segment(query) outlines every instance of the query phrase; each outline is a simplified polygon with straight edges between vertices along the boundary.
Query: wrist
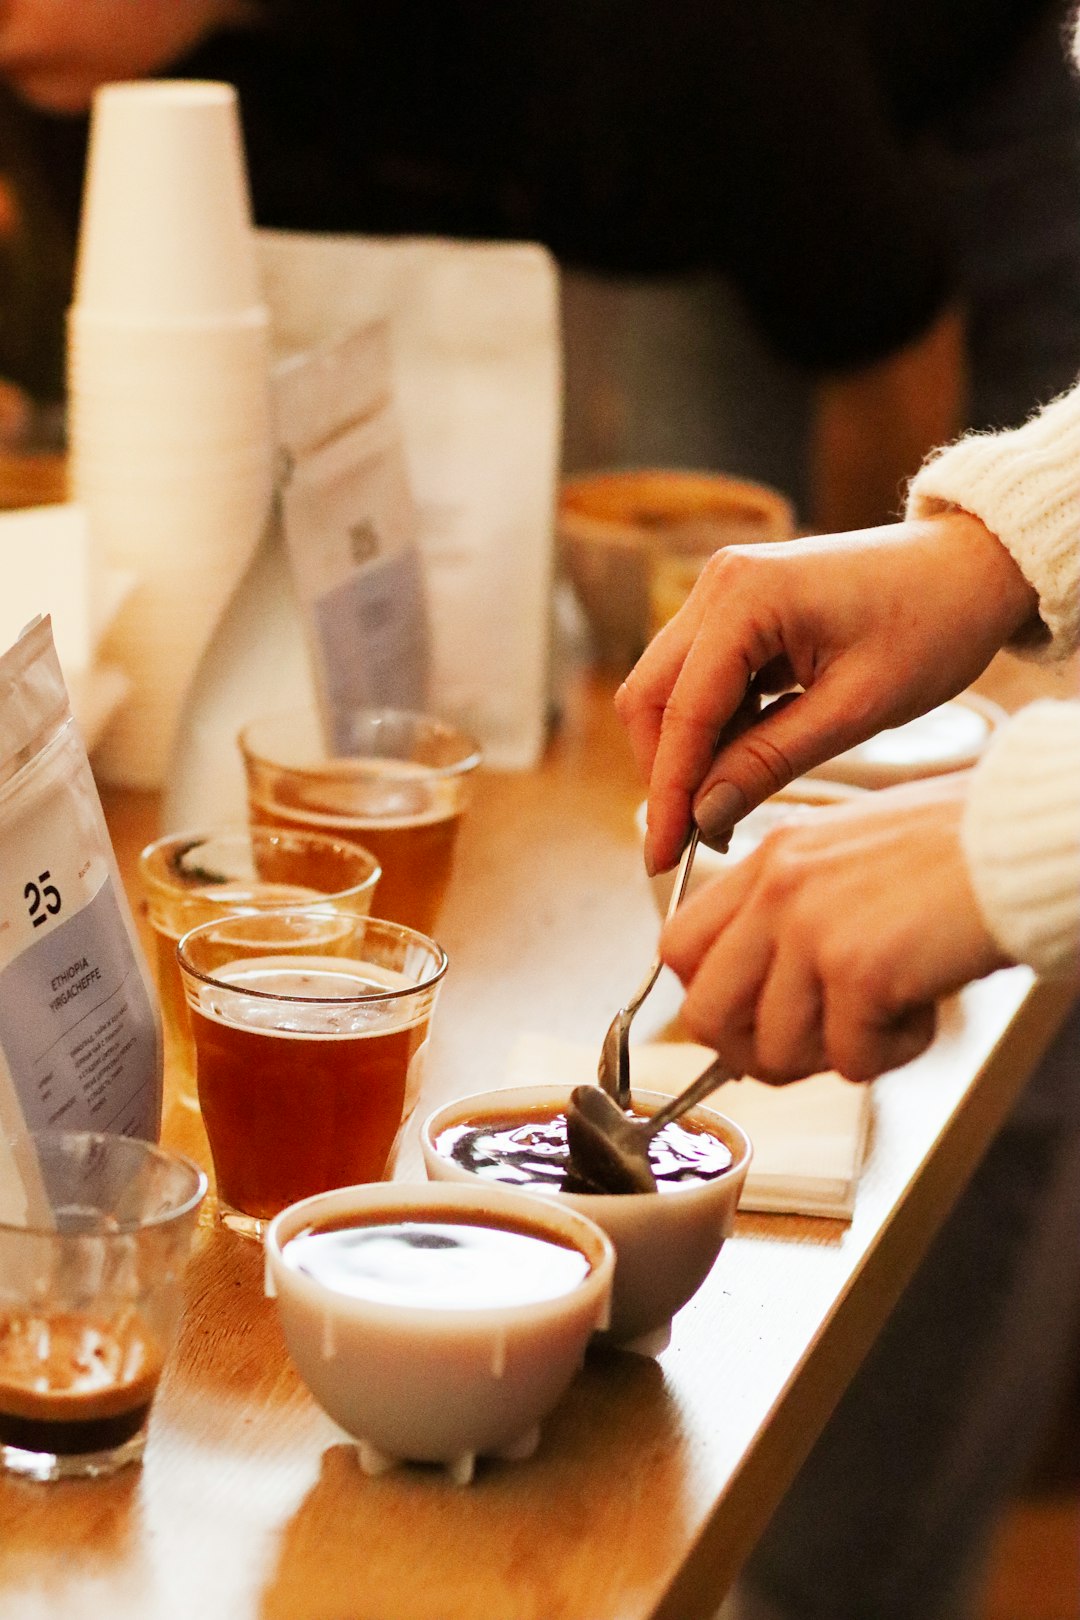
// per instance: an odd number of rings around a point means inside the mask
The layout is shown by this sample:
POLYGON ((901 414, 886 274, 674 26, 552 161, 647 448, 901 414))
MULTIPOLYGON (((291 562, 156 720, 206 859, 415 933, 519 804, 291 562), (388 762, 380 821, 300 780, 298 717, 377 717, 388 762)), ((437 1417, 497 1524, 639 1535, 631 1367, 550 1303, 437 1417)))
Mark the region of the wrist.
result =
POLYGON ((971 593, 971 613, 992 631, 1001 646, 1009 642, 1039 621, 1039 596, 1007 547, 977 515, 961 509, 952 509, 921 521, 937 531, 948 566, 966 579, 971 593))

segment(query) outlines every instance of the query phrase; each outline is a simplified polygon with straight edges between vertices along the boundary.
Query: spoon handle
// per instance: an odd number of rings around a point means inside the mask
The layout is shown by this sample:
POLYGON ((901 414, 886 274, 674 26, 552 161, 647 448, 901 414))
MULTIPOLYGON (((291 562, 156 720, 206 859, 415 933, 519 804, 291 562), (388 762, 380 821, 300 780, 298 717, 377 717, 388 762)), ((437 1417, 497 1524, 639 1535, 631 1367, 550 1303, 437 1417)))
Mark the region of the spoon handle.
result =
POLYGON ((728 1080, 735 1077, 720 1059, 716 1058, 691 1085, 652 1115, 644 1129, 644 1134, 650 1139, 667 1124, 678 1118, 728 1080))
POLYGON ((700 837, 700 828, 694 823, 678 867, 675 881, 665 916, 665 922, 670 921, 681 902, 689 882, 693 862, 700 837))
MULTIPOLYGON (((700 836, 700 829, 695 825, 680 860, 664 920, 665 925, 671 919, 681 902, 689 882, 693 862, 700 836)), ((645 979, 631 998, 620 1011, 630 1017, 634 1015, 657 981, 663 964, 658 948, 645 979)))

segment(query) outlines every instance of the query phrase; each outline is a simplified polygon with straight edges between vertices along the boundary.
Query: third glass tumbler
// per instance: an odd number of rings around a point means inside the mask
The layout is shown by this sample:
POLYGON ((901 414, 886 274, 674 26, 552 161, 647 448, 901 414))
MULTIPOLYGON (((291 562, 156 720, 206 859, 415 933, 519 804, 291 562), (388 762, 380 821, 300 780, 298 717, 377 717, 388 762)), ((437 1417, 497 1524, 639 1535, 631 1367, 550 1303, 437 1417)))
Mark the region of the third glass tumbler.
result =
POLYGON ((434 927, 449 880, 459 825, 468 801, 470 778, 481 757, 477 743, 463 731, 430 716, 391 709, 358 710, 348 717, 348 753, 335 755, 323 748, 321 723, 313 710, 263 717, 244 728, 239 738, 247 779, 249 815, 254 825, 309 829, 360 843, 372 851, 382 866, 377 906, 378 915, 428 933, 434 927))
POLYGON ((151 1403, 181 1315, 183 1275, 207 1179, 188 1159, 137 1139, 95 1132, 40 1132, 0 1140, 0 1149, 14 1175, 0 1228, 0 1468, 39 1482, 107 1474, 142 1457, 151 1403))

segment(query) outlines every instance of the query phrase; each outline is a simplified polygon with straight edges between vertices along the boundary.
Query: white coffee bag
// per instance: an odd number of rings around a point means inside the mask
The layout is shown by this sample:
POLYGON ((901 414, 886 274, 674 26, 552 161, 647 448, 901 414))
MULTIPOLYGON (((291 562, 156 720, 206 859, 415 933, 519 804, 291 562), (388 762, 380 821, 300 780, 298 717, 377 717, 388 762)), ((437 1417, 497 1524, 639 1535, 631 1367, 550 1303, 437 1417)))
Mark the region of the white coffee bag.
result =
POLYGON ((429 630, 424 571, 417 540, 417 515, 410 489, 402 436, 392 393, 389 336, 384 322, 375 322, 279 362, 273 377, 279 468, 279 513, 304 626, 327 744, 337 752, 348 752, 352 712, 369 706, 424 710, 429 704, 429 630))

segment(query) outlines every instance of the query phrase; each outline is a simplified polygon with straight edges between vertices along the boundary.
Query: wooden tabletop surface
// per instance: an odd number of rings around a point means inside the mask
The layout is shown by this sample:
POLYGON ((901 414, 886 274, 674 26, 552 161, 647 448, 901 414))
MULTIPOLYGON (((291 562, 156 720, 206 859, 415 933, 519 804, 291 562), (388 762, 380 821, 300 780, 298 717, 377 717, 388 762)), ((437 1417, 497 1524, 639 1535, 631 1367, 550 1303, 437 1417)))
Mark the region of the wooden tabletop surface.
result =
MULTIPOLYGON (((0 1484, 0 1615, 5 1620, 646 1620, 690 1620, 711 1615, 1060 1017, 1065 999, 1019 969, 973 986, 944 1010, 939 1040, 914 1066, 875 1084, 875 1130, 853 1222, 743 1216, 700 1294, 676 1318, 671 1346, 658 1361, 594 1351, 528 1463, 483 1464, 470 1488, 455 1488, 439 1470, 407 1467, 373 1480, 359 1472, 351 1446, 308 1396, 287 1358, 272 1302, 263 1297, 260 1249, 203 1221, 190 1269, 185 1320, 154 1409, 145 1463, 106 1481, 40 1486, 9 1479, 0 1484)), ((450 956, 421 1107, 500 1082, 514 1038, 530 1029, 595 1044, 652 955, 657 926, 632 819, 641 794, 603 682, 588 677, 573 685, 543 765, 525 774, 480 776, 440 936, 450 956)), ((104 794, 121 866, 130 878, 135 850, 156 831, 152 797, 104 794)), ((644 1034, 678 1005, 667 983, 641 1016, 644 1034)), ((165 1139, 201 1150, 173 1109, 165 1139)), ((398 1173, 420 1176, 412 1143, 398 1173)))

